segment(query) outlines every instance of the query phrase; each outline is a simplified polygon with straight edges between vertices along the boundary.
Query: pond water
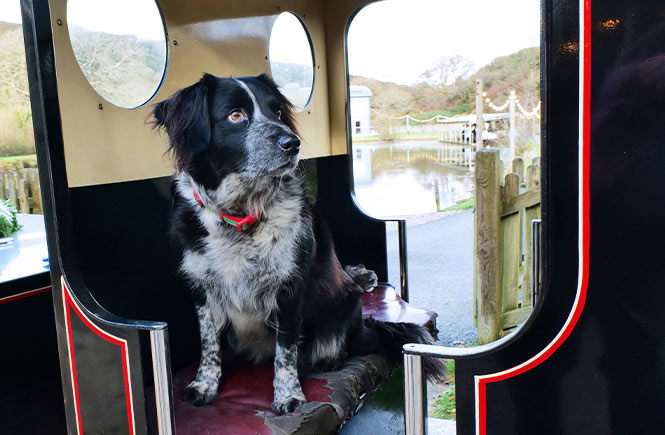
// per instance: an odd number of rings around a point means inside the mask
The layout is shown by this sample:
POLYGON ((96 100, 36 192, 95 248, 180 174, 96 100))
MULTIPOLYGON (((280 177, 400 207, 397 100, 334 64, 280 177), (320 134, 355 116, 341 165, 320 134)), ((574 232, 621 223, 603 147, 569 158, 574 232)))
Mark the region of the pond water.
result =
POLYGON ((371 216, 383 218, 435 212, 443 210, 459 202, 473 197, 473 170, 441 163, 441 144, 436 141, 423 141, 364 142, 353 144, 353 170, 356 196, 360 206, 371 216))

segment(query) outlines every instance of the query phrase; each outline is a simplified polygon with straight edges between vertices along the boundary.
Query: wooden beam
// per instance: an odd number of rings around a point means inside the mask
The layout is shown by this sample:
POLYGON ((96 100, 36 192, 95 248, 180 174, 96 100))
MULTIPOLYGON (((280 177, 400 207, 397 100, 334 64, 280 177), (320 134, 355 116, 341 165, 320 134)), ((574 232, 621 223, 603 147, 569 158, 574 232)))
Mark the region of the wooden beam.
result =
POLYGON ((515 197, 505 198, 501 204, 501 217, 520 211, 525 208, 531 207, 539 204, 541 199, 541 193, 540 189, 534 189, 526 192, 515 197))
POLYGON ((512 328, 524 322, 528 318, 532 310, 532 306, 527 307, 519 308, 509 311, 503 313, 503 328, 506 329, 512 328))

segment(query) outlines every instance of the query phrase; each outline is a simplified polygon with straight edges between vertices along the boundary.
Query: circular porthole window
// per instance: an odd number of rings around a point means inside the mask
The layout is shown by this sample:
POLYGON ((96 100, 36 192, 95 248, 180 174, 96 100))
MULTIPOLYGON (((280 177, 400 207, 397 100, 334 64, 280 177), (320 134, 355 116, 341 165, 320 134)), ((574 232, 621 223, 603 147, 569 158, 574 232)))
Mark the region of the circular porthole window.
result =
POLYGON ((308 103, 312 95, 314 78, 314 57, 310 38, 301 20, 294 14, 290 12, 284 12, 279 15, 274 24, 271 34, 269 48, 270 65, 273 79, 280 88, 280 90, 298 110, 303 110, 308 103))
POLYGON ((67 21, 71 44, 77 61, 83 73, 90 84, 99 95, 112 104, 124 108, 134 108, 142 105, 149 101, 159 88, 166 70, 167 48, 165 29, 161 14, 154 0, 69 0, 67 8, 67 21))

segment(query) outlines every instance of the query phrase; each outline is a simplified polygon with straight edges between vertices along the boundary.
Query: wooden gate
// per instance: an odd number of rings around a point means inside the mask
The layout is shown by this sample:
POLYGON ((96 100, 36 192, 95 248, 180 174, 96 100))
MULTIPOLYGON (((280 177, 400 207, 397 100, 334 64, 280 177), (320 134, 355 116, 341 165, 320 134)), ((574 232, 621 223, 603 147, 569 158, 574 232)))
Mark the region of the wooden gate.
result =
POLYGON ((13 206, 15 206, 19 213, 39 214, 43 213, 38 171, 36 167, 16 170, 0 171, 0 199, 5 199, 10 201, 13 206))
POLYGON ((479 150, 476 154, 475 178, 474 255, 474 317, 478 332, 479 343, 484 344, 498 339, 502 334, 523 322, 529 315, 533 307, 532 296, 532 253, 531 220, 540 218, 540 170, 539 159, 535 159, 524 172, 524 160, 518 158, 512 161, 512 171, 506 175, 502 186, 501 180, 503 169, 498 150, 479 150))

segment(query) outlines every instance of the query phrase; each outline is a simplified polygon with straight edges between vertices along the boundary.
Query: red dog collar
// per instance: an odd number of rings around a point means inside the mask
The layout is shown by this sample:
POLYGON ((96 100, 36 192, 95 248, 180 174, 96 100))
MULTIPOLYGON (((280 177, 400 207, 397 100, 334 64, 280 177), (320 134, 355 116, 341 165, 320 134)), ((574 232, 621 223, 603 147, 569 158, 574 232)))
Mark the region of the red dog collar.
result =
POLYGON ((242 218, 228 215, 216 211, 204 204, 200 197, 194 189, 193 193, 196 200, 200 207, 204 208, 218 215, 221 220, 235 227, 239 231, 245 231, 258 220, 261 216, 257 216, 249 214, 242 218))

